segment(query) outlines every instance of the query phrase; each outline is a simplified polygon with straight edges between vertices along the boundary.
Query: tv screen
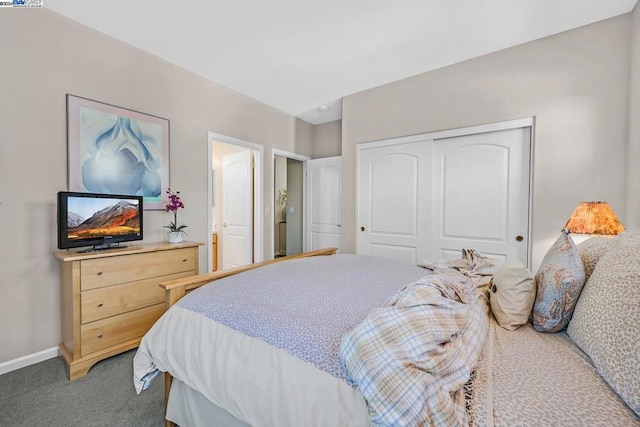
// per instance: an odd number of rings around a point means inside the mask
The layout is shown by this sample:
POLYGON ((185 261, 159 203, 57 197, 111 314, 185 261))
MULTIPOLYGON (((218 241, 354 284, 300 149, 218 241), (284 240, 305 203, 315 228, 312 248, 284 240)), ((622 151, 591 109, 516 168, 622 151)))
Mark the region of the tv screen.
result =
POLYGON ((91 250, 97 250, 111 248, 122 242, 143 240, 143 205, 142 196, 121 195, 74 192, 58 192, 58 249, 65 249, 87 246, 92 246, 91 250))

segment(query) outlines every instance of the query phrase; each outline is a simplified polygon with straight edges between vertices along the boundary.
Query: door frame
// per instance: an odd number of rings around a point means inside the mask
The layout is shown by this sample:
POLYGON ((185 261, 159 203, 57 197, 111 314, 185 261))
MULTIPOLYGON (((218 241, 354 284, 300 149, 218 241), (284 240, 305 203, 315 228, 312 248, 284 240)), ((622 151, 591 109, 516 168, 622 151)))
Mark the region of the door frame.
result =
MULTIPOLYGON (((270 259, 274 259, 275 253, 274 247, 275 243, 275 236, 273 228, 275 209, 275 169, 273 166, 275 163, 275 156, 278 156, 292 159, 300 161, 303 163, 303 206, 306 206, 306 161, 311 159, 311 157, 294 153, 279 149, 273 148, 271 151, 270 165, 271 163, 271 173, 269 177, 269 184, 271 191, 272 197, 267 205, 272 215, 268 216, 271 218, 271 229, 270 240, 266 256, 270 259)), ((303 209, 303 227, 302 231, 303 239, 303 250, 306 250, 306 209, 303 209)))
POLYGON ((359 254, 358 226, 357 222, 360 214, 359 210, 360 202, 359 204, 360 185, 359 181, 360 167, 361 150, 366 149, 402 144, 416 142, 424 140, 435 140, 512 129, 526 127, 530 127, 529 164, 529 178, 528 218, 527 233, 528 231, 527 253, 527 266, 531 266, 532 248, 532 237, 533 185, 533 173, 535 130, 535 117, 527 117, 518 119, 440 131, 373 141, 356 144, 356 202, 355 211, 356 227, 352 230, 355 238, 355 251, 359 254))
POLYGON ((263 169, 264 147, 261 145, 209 131, 207 141, 208 141, 207 184, 207 231, 207 271, 212 272, 212 256, 211 251, 212 245, 213 223, 212 209, 213 203, 213 184, 212 179, 214 150, 213 149, 213 142, 216 141, 238 146, 249 149, 254 153, 254 175, 253 210, 254 223, 252 241, 253 239, 253 254, 254 262, 259 262, 264 260, 264 224, 264 219, 261 208, 263 201, 264 186, 263 183, 263 169))

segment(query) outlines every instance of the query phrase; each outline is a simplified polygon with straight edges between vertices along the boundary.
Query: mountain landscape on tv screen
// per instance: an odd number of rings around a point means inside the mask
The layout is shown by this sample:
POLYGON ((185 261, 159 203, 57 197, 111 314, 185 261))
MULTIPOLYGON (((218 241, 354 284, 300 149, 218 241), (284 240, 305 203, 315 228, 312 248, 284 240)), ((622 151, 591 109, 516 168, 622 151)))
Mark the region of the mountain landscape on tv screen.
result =
POLYGON ((107 207, 95 213, 89 218, 85 220, 79 215, 73 212, 69 212, 68 217, 68 239, 81 239, 106 236, 110 236, 127 235, 140 233, 140 219, 138 214, 139 210, 137 205, 122 200, 111 206, 107 207))

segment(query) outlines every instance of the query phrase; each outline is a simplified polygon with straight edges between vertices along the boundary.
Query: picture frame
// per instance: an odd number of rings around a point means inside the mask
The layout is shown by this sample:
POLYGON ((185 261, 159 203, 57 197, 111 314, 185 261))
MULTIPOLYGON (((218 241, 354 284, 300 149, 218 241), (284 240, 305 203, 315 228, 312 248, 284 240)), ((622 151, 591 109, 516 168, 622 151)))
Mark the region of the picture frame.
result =
POLYGON ((69 94, 67 94, 68 183, 69 191, 91 192, 95 193, 143 195, 144 210, 158 210, 165 209, 165 198, 166 190, 169 186, 169 120, 159 117, 69 94))

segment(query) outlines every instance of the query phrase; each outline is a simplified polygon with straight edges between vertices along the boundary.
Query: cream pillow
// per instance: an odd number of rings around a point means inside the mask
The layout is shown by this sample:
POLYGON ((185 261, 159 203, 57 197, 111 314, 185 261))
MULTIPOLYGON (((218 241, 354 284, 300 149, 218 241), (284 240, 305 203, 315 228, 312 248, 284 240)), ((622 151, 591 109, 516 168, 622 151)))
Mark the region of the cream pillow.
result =
POLYGON ((513 258, 509 258, 497 269, 493 276, 490 295, 490 303, 492 311, 499 325, 508 330, 514 330, 528 321, 534 303, 536 292, 535 283, 533 275, 520 260, 513 258))

